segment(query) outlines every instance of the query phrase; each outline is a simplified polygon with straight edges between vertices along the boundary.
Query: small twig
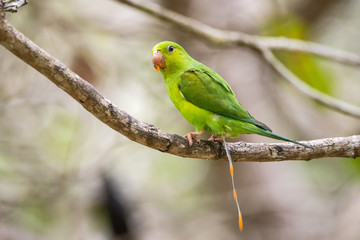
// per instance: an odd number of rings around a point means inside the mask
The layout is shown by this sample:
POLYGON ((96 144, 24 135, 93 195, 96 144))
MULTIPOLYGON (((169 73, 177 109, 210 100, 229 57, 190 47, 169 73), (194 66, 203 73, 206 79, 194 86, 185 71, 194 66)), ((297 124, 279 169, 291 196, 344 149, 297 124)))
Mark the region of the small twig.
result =
POLYGON ((348 65, 360 66, 360 56, 355 54, 324 45, 313 42, 296 39, 292 39, 284 37, 264 37, 256 36, 259 40, 258 45, 260 50, 266 48, 270 50, 282 50, 296 52, 303 52, 315 55, 323 58, 327 60, 331 60, 337 62, 348 65))
MULTIPOLYGON (((15 55, 34 68, 67 93, 82 105, 86 109, 105 124, 122 134, 129 139, 141 144, 160 151, 184 157, 218 160, 227 160, 226 156, 221 144, 207 141, 203 141, 190 147, 187 140, 180 136, 166 133, 150 124, 139 121, 107 100, 90 84, 73 72, 64 64, 50 55, 9 24, 0 12, 0 44, 2 45, 15 55)), ((331 138, 308 141, 302 142, 315 148, 312 149, 303 147, 290 143, 276 143, 271 144, 255 143, 233 143, 228 145, 233 161, 272 161, 295 160, 308 160, 316 158, 333 157, 349 157, 354 158, 360 156, 360 134, 358 136, 331 138)))
POLYGON ((5 12, 11 12, 15 13, 21 7, 27 4, 28 2, 28 0, 1 0, 5 12))
POLYGON ((283 65, 274 55, 270 50, 264 49, 262 52, 265 59, 269 64, 274 69, 288 82, 301 92, 307 96, 320 103, 332 109, 342 113, 348 115, 355 117, 360 118, 360 107, 355 106, 325 94, 313 88, 306 84, 302 81, 294 74, 283 65))

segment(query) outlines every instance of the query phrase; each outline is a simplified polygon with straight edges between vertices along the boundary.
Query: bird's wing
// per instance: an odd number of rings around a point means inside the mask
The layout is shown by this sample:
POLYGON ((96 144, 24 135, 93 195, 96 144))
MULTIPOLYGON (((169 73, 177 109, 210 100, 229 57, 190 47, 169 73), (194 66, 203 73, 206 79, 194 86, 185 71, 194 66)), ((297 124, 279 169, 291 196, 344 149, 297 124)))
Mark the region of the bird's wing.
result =
POLYGON ((179 89, 185 100, 190 102, 200 108, 205 109, 214 113, 242 121, 250 123, 266 130, 271 131, 269 127, 253 118, 238 102, 230 86, 216 73, 214 71, 205 69, 206 70, 190 70, 183 73, 180 78, 179 89))

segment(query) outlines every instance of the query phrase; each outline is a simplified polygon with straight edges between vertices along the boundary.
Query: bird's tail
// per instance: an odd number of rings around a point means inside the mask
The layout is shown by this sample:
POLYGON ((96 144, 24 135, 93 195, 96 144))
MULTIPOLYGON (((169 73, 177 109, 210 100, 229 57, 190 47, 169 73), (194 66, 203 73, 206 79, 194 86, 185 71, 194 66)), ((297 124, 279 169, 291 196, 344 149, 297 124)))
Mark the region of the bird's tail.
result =
POLYGON ((249 125, 252 127, 249 127, 243 126, 243 128, 253 133, 254 133, 271 138, 284 141, 291 142, 295 144, 296 144, 309 148, 313 148, 313 147, 306 144, 301 143, 297 141, 284 137, 267 130, 257 127, 253 125, 249 125))
POLYGON ((229 167, 231 178, 232 183, 233 195, 237 208, 238 212, 238 216, 239 228, 241 232, 243 228, 243 223, 242 216, 240 208, 237 197, 237 193, 235 188, 234 175, 234 170, 231 156, 226 143, 225 138, 223 138, 223 143, 224 147, 229 163, 229 167))

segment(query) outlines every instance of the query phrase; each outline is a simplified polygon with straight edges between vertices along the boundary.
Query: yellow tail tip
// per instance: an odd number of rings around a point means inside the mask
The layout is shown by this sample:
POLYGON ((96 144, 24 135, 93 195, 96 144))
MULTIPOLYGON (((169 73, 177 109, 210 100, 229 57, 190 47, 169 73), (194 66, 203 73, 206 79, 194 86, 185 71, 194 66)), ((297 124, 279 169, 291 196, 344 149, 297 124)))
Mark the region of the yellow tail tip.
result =
POLYGON ((243 229, 243 221, 241 213, 239 213, 239 228, 241 232, 243 229))

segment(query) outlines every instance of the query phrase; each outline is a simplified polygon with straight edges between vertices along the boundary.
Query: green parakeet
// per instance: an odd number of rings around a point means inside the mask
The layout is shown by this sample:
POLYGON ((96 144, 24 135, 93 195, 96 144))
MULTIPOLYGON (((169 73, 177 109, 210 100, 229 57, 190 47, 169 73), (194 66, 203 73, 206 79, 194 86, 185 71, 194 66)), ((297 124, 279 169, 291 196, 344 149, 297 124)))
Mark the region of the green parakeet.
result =
POLYGON ((219 141, 223 143, 229 160, 233 186, 234 196, 237 204, 239 215, 239 225, 242 230, 242 223, 240 210, 237 201, 236 193, 233 180, 233 168, 231 158, 224 139, 226 137, 238 137, 239 134, 257 134, 276 139, 290 142, 307 147, 309 146, 279 135, 272 133, 271 129, 251 116, 237 100, 233 91, 224 79, 211 69, 189 56, 182 46, 174 42, 166 41, 157 44, 152 50, 154 68, 162 73, 167 87, 167 92, 170 98, 183 117, 195 127, 195 132, 190 132, 185 136, 188 140, 191 146, 194 138, 197 142, 201 141, 196 137, 204 131, 210 132, 213 136, 208 140, 219 141))

